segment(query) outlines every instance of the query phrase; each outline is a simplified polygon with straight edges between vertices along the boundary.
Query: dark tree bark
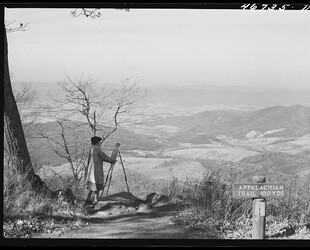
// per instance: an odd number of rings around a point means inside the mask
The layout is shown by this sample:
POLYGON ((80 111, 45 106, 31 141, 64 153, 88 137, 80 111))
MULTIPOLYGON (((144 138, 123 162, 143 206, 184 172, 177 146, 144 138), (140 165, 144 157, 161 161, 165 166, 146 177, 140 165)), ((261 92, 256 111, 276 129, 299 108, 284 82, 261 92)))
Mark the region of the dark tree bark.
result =
POLYGON ((4 129, 5 139, 7 143, 8 149, 10 154, 13 159, 14 166, 15 166, 18 173, 23 174, 29 175, 34 175, 34 171, 32 167, 31 161, 25 139, 21 121, 20 117, 16 103, 13 93, 12 88, 9 71, 8 58, 8 47, 6 31, 4 26, 4 89, 4 129))
MULTIPOLYGON (((4 92, 4 132, 6 143, 12 162, 11 166, 16 168, 14 172, 18 175, 25 177, 27 181, 31 184, 33 191, 39 192, 48 196, 52 198, 57 198, 60 194, 66 199, 72 203, 75 198, 72 193, 71 189, 54 191, 48 188, 45 182, 41 180, 39 176, 35 174, 27 146, 21 121, 15 98, 13 94, 9 71, 8 56, 8 47, 6 30, 4 25, 4 76, 3 88, 4 92)), ((14 184, 8 188, 12 190, 14 189, 14 184)))

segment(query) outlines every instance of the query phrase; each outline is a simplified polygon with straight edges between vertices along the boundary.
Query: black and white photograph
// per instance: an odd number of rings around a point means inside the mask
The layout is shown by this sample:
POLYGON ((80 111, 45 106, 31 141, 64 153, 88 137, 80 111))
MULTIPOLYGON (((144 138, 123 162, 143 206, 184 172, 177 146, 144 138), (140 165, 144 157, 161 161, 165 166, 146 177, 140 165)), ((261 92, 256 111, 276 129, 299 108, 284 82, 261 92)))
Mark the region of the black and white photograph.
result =
POLYGON ((69 244, 67 240, 78 240, 78 245, 154 245, 193 246, 253 244, 262 245, 309 245, 310 233, 310 4, 267 3, 197 4, 90 4, 2 4, 4 16, 3 40, 4 60, 3 101, 3 244, 22 244, 17 240, 26 240, 23 244, 48 241, 69 244))

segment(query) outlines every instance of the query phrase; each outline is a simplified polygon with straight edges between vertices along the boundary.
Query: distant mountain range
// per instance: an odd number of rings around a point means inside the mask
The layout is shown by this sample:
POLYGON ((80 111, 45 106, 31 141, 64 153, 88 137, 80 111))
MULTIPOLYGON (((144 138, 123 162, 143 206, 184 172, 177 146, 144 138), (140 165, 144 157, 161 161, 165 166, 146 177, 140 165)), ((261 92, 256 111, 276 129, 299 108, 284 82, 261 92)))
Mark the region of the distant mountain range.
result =
POLYGON ((298 105, 288 106, 289 107, 279 106, 273 106, 255 111, 206 111, 198 113, 194 115, 165 118, 154 122, 146 123, 150 126, 161 125, 165 124, 168 125, 177 126, 183 130, 169 138, 172 142, 208 143, 212 140, 215 140, 218 135, 234 136, 239 137, 244 137, 249 131, 254 130, 263 133, 274 130, 269 136, 267 132, 265 136, 288 137, 300 137, 310 132, 310 107, 306 107, 298 105))
POLYGON ((310 89, 287 89, 251 87, 237 86, 227 86, 205 85, 192 85, 179 87, 177 86, 160 84, 162 85, 145 87, 147 91, 147 96, 143 102, 164 103, 189 106, 200 105, 212 105, 216 104, 231 105, 240 105, 242 104, 264 106, 277 105, 297 105, 310 106, 310 89))
MULTIPOLYGON (((267 133, 263 136, 290 137, 297 137, 302 136, 310 132, 310 89, 283 89, 236 86, 199 85, 177 86, 162 84, 161 85, 147 86, 141 85, 141 88, 147 90, 147 95, 141 104, 150 103, 161 104, 165 105, 174 104, 178 106, 182 105, 187 107, 205 105, 250 105, 267 107, 254 111, 222 110, 204 111, 193 115, 173 116, 166 118, 154 117, 158 120, 151 122, 140 123, 152 127, 158 125, 171 125, 180 128, 180 132, 175 133, 173 136, 165 138, 167 142, 176 143, 191 143, 200 144, 209 143, 215 140, 218 135, 223 135, 239 137, 243 137, 250 131, 256 131, 260 134, 267 133), (269 131, 274 133, 268 134, 269 131)), ((138 148, 151 150, 161 146, 152 138, 125 130, 118 130, 118 132, 110 138, 113 142, 118 141, 122 144, 122 148, 138 148)), ((39 94, 43 96, 49 91, 55 94, 63 94, 58 88, 57 83, 32 83, 33 88, 38 90, 39 94)), ((42 126, 48 131, 55 131, 57 123, 49 123, 42 126)), ((21 87, 21 83, 13 83, 13 87, 17 89, 21 87)), ((111 144, 107 144, 109 148, 115 146, 111 144)), ((110 84, 109 87, 117 87, 110 84)), ((102 85, 98 84, 95 86, 99 87, 102 85)), ((45 154, 49 155, 50 150, 45 154)), ((44 102, 48 99, 43 98, 44 102)))
MULTIPOLYGON (((306 89, 270 88, 257 87, 239 86, 204 85, 200 84, 176 85, 165 84, 144 85, 142 82, 139 86, 142 90, 147 92, 147 96, 144 98, 143 103, 162 103, 188 106, 207 105, 214 105, 218 104, 227 105, 242 105, 242 104, 263 106, 278 105, 297 105, 310 106, 310 88, 306 89)), ((46 100, 45 96, 49 92, 58 96, 63 95, 57 83, 45 82, 34 82, 30 84, 39 93, 42 100, 46 100)), ((97 88, 105 87, 106 89, 113 88, 118 88, 121 84, 103 83, 102 84, 98 82, 92 87, 97 88)), ((17 90, 22 88, 22 82, 13 82, 12 85, 17 90)))

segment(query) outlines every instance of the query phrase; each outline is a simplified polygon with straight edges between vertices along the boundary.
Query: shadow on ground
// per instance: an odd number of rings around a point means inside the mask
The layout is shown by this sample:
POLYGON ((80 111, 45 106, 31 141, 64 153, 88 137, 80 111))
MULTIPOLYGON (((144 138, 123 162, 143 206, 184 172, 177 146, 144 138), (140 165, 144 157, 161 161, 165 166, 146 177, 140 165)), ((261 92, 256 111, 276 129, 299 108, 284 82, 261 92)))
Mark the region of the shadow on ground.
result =
MULTIPOLYGON (((111 212, 110 217, 97 217, 99 216, 90 217, 86 218, 86 221, 93 223, 99 223, 117 220, 122 219, 137 220, 143 218, 155 218, 164 217, 170 215, 172 215, 174 211, 175 212, 180 211, 185 206, 182 206, 174 204, 166 204, 168 205, 164 205, 156 207, 149 208, 149 209, 143 212, 138 212, 138 211, 131 213, 119 213, 114 216, 111 212)), ((101 214, 97 212, 109 210, 113 209, 114 206, 109 204, 110 205, 105 205, 101 207, 98 209, 94 209, 91 213, 91 215, 99 215, 101 214)))
POLYGON ((96 206, 89 209, 89 215, 85 220, 89 223, 87 227, 67 232, 58 238, 65 238, 112 239, 210 239, 219 238, 206 233, 203 235, 188 231, 171 223, 170 218, 175 212, 182 210, 185 206, 178 203, 174 203, 166 200, 161 202, 159 198, 154 202, 146 199, 145 201, 136 198, 131 194, 125 192, 105 197, 100 200, 96 206))

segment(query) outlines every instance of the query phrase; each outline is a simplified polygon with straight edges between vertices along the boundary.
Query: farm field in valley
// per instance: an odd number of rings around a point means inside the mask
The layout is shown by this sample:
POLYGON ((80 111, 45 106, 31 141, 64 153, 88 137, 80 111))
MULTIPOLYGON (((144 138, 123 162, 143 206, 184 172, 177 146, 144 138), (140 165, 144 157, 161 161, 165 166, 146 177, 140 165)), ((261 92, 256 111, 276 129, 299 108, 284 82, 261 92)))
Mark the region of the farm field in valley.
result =
MULTIPOLYGON (((181 181, 201 179, 204 175, 209 173, 210 169, 206 168, 200 161, 210 160, 227 167, 236 166, 241 162, 268 153, 284 153, 290 156, 303 157, 304 160, 299 168, 293 169, 287 173, 291 173, 301 176, 306 176, 310 172, 307 168, 307 153, 310 149, 310 133, 297 137, 273 136, 273 134, 281 132, 286 129, 281 128, 262 131, 250 130, 240 136, 231 136, 227 133, 225 135, 221 133, 208 135, 206 143, 191 143, 189 138, 189 142, 184 142, 170 141, 171 137, 178 138, 178 135, 186 130, 180 126, 162 123, 153 126, 147 122, 156 120, 155 112, 159 120, 166 116, 170 119, 174 117, 189 117, 189 121, 191 115, 199 114, 202 107, 194 107, 191 112, 189 108, 183 108, 175 106, 167 106, 165 109, 163 104, 159 109, 153 109, 154 115, 149 110, 144 122, 132 123, 125 127, 126 129, 141 136, 150 136, 155 141, 162 144, 159 148, 153 150, 129 148, 121 149, 122 157, 125 169, 136 172, 155 181, 158 180, 170 180, 174 177, 181 181)), ((63 173, 70 172, 67 164, 52 167, 54 172, 63 173)), ((231 110, 247 111, 249 107, 237 106, 231 110)), ((104 144, 103 149, 109 155, 111 152, 109 147, 104 144)), ((275 161, 273 165, 275 171, 279 170, 281 172, 281 165, 277 166, 275 161)), ((40 173, 47 172, 48 166, 43 166, 40 173)), ((198 137, 203 136, 205 132, 195 132, 198 137)), ((115 169, 121 168, 120 161, 117 162, 115 169)), ((253 162, 249 160, 248 164, 244 164, 254 166, 253 162)), ((119 142, 122 144, 123 138, 119 138, 119 142)), ((259 166, 259 161, 254 165, 259 166)))

